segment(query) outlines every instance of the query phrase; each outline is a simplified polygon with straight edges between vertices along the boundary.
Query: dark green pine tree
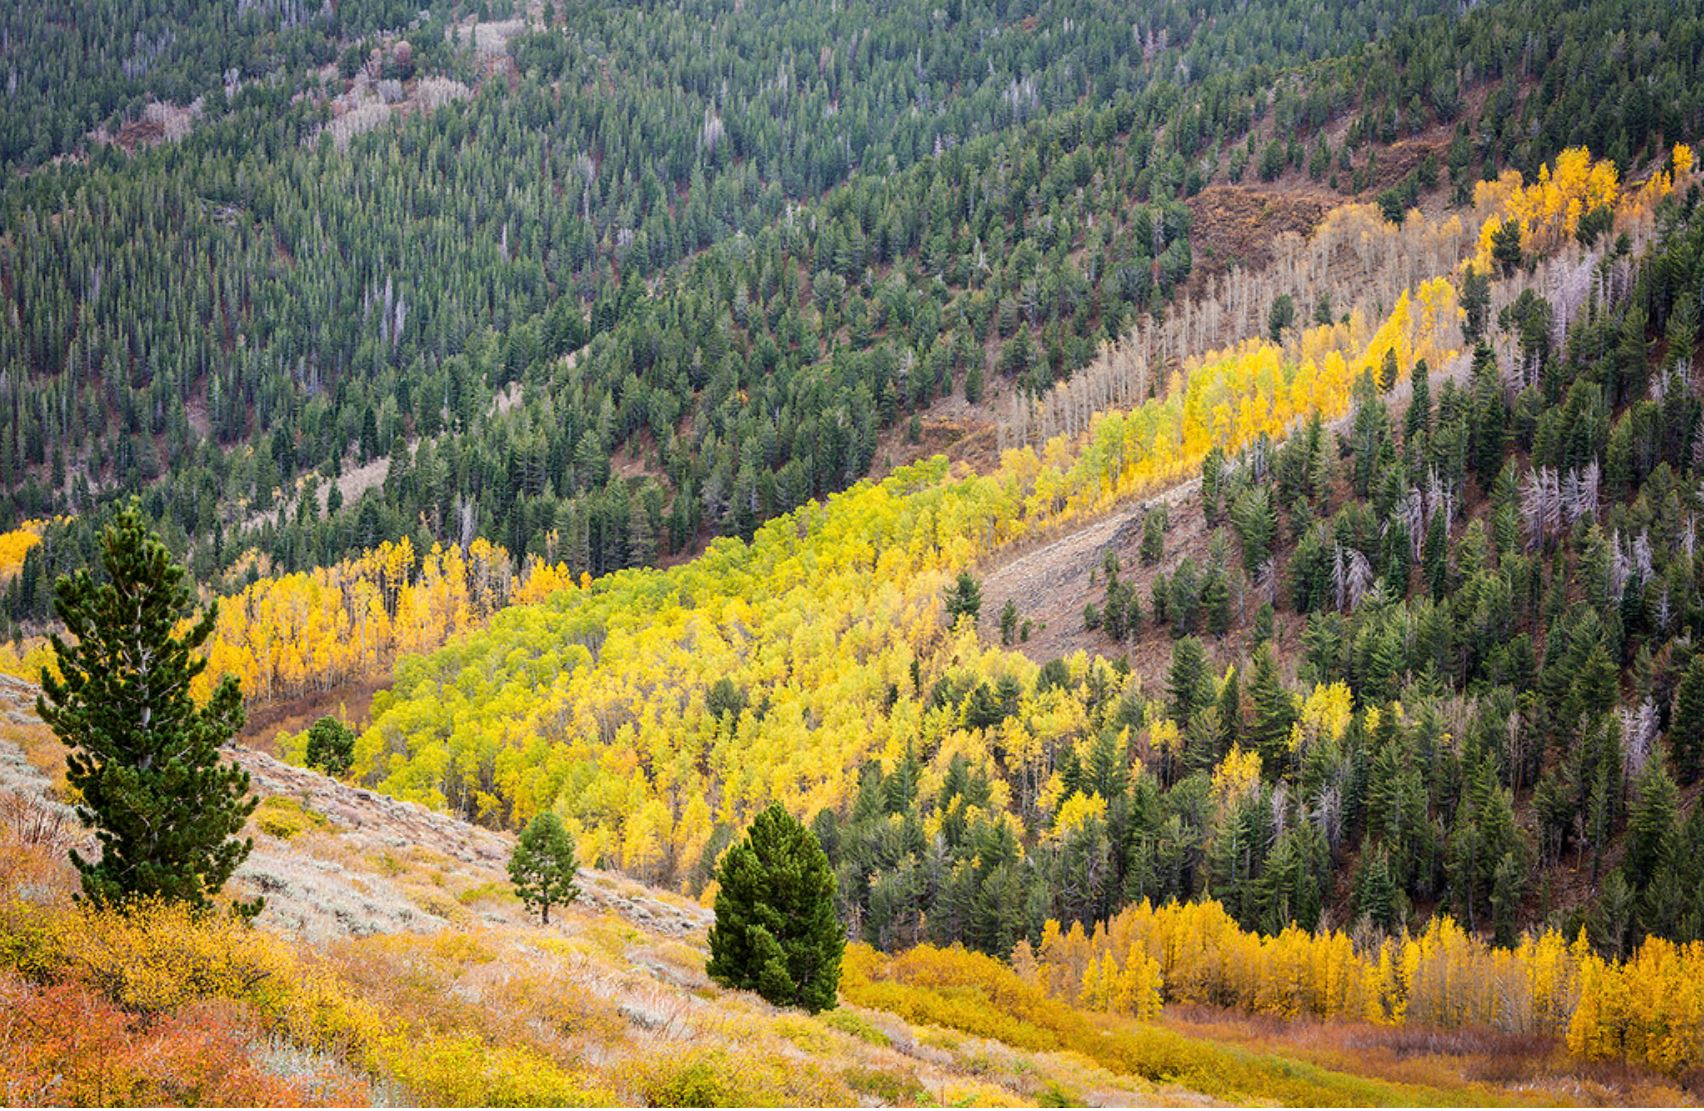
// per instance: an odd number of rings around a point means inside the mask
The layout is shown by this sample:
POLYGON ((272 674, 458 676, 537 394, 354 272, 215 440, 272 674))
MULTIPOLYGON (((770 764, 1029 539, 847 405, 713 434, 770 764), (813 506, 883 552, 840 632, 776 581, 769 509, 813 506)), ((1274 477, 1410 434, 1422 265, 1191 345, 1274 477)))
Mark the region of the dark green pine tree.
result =
POLYGON ((550 907, 572 903, 580 895, 575 879, 578 867, 573 839, 554 811, 544 810, 531 820, 518 838, 509 866, 510 879, 523 903, 531 910, 540 913, 542 924, 548 924, 550 907))
POLYGON ((1485 336, 1490 317, 1491 297, 1489 276, 1473 267, 1469 267, 1463 283, 1460 303, 1464 312, 1463 331, 1465 341, 1468 346, 1477 346, 1485 336))
POLYGON ((717 877, 720 886, 715 905, 716 920, 709 934, 710 954, 707 970, 712 979, 725 986, 757 992, 779 1006, 800 1006, 815 1012, 835 1007, 845 935, 834 909, 835 879, 826 856, 813 834, 776 802, 759 814, 740 843, 730 848, 720 864, 717 877))
POLYGON ((1267 771, 1271 773, 1282 767, 1289 758, 1289 746, 1292 729, 1298 718, 1295 702, 1281 680, 1276 657, 1269 642, 1257 648, 1253 661, 1253 674, 1249 689, 1254 715, 1251 737, 1267 771))
POLYGON ((1214 694, 1211 670, 1204 646, 1196 637, 1183 637, 1174 644, 1171 663, 1168 672, 1167 687, 1170 698, 1168 710, 1173 720, 1181 726, 1187 723, 1197 710, 1211 703, 1214 694))
POLYGON ((1405 437, 1411 439, 1420 433, 1430 431, 1431 405, 1429 381, 1429 369, 1426 361, 1422 359, 1416 363, 1411 376, 1412 390, 1410 403, 1405 415, 1404 427, 1405 437))
POLYGON ((308 731, 305 752, 305 761, 309 767, 319 769, 333 776, 340 776, 348 772, 353 763, 356 736, 352 729, 334 717, 326 715, 315 721, 308 731))
POLYGON ((1632 807, 1626 831, 1624 867, 1628 880, 1635 889, 1642 891, 1663 868, 1665 853, 1669 850, 1678 815, 1677 791, 1659 753, 1652 756, 1636 780, 1635 789, 1636 800, 1632 807))
POLYGON ((968 616, 972 623, 977 622, 982 602, 980 585, 968 571, 961 571, 953 585, 946 591, 945 602, 949 621, 956 623, 959 618, 968 616))
MULTIPOLYGON (((71 852, 87 899, 105 906, 143 897, 159 897, 205 908, 251 850, 252 839, 236 839, 255 806, 246 771, 220 760, 220 749, 244 723, 242 698, 236 679, 225 676, 202 707, 190 695, 191 682, 206 665, 195 653, 213 631, 217 608, 210 607, 179 636, 173 630, 194 611, 185 569, 147 527, 135 502, 117 512, 99 541, 106 582, 81 569, 55 583, 55 608, 72 643, 55 633, 52 640, 62 679, 44 671, 38 713, 69 748, 67 781, 79 797, 78 814, 95 832, 103 851, 96 861, 71 852)), ((244 914, 259 912, 260 899, 237 907, 244 914)))
POLYGON ((1441 601, 1446 593, 1448 582, 1448 539, 1447 524, 1444 513, 1436 513, 1428 525, 1423 542, 1421 561, 1423 575, 1434 601, 1441 601))
POLYGON ((1401 906, 1402 895, 1393 877, 1388 854, 1383 845, 1375 846, 1363 841, 1360 861, 1355 874, 1352 895, 1352 908, 1356 915, 1365 917, 1378 927, 1388 932, 1394 930, 1403 917, 1401 906))
POLYGON ((1677 688, 1668 736, 1677 778, 1685 785, 1696 781, 1704 764, 1704 652, 1696 652, 1677 688))

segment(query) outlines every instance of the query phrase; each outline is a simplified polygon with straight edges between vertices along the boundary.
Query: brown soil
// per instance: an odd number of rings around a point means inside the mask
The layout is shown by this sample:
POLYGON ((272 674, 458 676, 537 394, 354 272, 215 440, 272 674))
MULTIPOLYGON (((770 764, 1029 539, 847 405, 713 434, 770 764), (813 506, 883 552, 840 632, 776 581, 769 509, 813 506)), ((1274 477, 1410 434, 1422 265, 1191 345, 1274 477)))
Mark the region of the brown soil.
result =
POLYGON ((878 481, 902 466, 939 454, 945 455, 956 464, 961 463, 979 472, 989 472, 998 462, 998 414, 1013 386, 997 375, 990 374, 984 396, 974 405, 964 401, 961 383, 952 394, 936 400, 919 414, 922 432, 920 442, 912 443, 909 434, 910 419, 907 415, 879 434, 874 460, 869 470, 870 479, 878 481))
POLYGON ((1270 264, 1272 242, 1285 231, 1308 236, 1332 208, 1347 202, 1345 198, 1322 186, 1312 185, 1304 189, 1275 185, 1269 186, 1217 184, 1208 186, 1187 202, 1193 216, 1189 239, 1194 260, 1188 287, 1191 292, 1198 290, 1211 278, 1236 266, 1259 270, 1270 264))
MULTIPOLYGON (((1370 149, 1377 161, 1367 188, 1354 194, 1331 188, 1325 181, 1315 181, 1302 169, 1290 168, 1272 182, 1245 179, 1244 183, 1232 184, 1227 179, 1212 183, 1186 202, 1192 213, 1190 240, 1195 263, 1185 290, 1192 295, 1209 279, 1237 265, 1257 270, 1271 261, 1270 244, 1280 233, 1293 232, 1307 236, 1332 208, 1349 202, 1371 202, 1381 191, 1400 182, 1431 153, 1441 164, 1453 133, 1448 126, 1436 124, 1417 135, 1370 149)), ((1324 129, 1334 151, 1340 148, 1347 129, 1347 117, 1341 117, 1324 129)), ((1270 119, 1256 129, 1256 151, 1273 136, 1270 119)), ((1472 118, 1486 93, 1476 89, 1464 99, 1472 118)), ((1440 204, 1441 190, 1433 190, 1430 205, 1440 204)), ((1356 165, 1365 165, 1367 152, 1357 153, 1356 165)), ((1311 152, 1314 135, 1305 140, 1311 152)), ((1228 166, 1228 148, 1222 163, 1228 166)), ((1342 171, 1332 170, 1342 181, 1342 171)))
POLYGON ((282 732, 296 733, 306 729, 321 716, 330 715, 354 724, 366 723, 373 697, 376 692, 389 686, 389 675, 349 684, 332 691, 313 693, 271 702, 249 699, 247 721, 238 736, 240 743, 265 752, 277 754, 277 735, 282 732))
POLYGON ((125 122, 110 142, 119 147, 129 154, 134 153, 138 148, 159 142, 164 136, 164 127, 156 121, 138 119, 125 122))

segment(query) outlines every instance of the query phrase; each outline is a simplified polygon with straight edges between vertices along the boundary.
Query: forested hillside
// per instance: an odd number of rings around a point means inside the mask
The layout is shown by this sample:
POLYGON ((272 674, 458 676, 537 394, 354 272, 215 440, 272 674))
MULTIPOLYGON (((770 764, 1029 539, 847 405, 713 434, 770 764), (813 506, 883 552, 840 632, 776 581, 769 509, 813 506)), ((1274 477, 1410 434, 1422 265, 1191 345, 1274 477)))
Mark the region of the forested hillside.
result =
MULTIPOLYGON (((1172 296, 1193 270, 1188 201, 1205 183, 1295 177, 1380 199, 1394 216, 1433 186, 1457 201, 1508 165, 1528 172, 1572 142, 1632 164, 1699 124, 1697 14, 1688 4, 1499 2, 1456 19, 1451 6, 1261 2, 1215 9, 1166 4, 1135 20, 1092 4, 788 7, 644 9, 553 4, 517 19, 440 5, 424 20, 344 4, 334 18, 260 5, 228 27, 210 5, 157 14, 181 29, 150 41, 186 44, 214 34, 242 59, 202 75, 170 43, 126 82, 45 79, 41 59, 63 49, 64 27, 17 32, 12 98, 45 97, 38 125, 3 190, 0 479, 10 520, 70 513, 7 601, 9 621, 41 621, 51 575, 91 550, 90 515, 116 495, 140 489, 209 579, 257 544, 281 569, 307 568, 407 534, 417 552, 479 536, 592 573, 666 558, 848 485, 875 463, 876 436, 943 395, 1045 390, 1172 296), (112 135, 149 118, 173 123, 160 142, 81 139, 75 128, 98 122, 112 135), (1380 150, 1424 134, 1436 149, 1411 165, 1380 150)), ((90 11, 75 22, 89 68, 155 33, 90 11)))
POLYGON ((0 13, 0 664, 0 953, 0 998, 34 1025, 0 1025, 0 1074, 31 1100, 577 1102, 1438 1101, 1696 1099, 1704 1065, 1704 178, 1704 0, 1171 1, 439 0, 75 2, 0 13), (261 850, 232 880, 257 928, 169 907, 74 904, 67 855, 113 804, 27 710, 75 727, 79 657, 49 633, 86 628, 66 599, 148 565, 176 584, 180 556, 210 616, 147 619, 171 656, 176 722, 255 774, 264 801, 251 815, 235 770, 215 817, 261 850), (808 951, 775 940, 746 870, 764 867, 810 895, 808 951), (593 904, 522 916, 499 862, 521 832, 541 892, 582 882, 593 904), (750 830, 765 823, 792 856, 762 858, 750 830), (129 504, 132 560, 104 526, 129 504))
MULTIPOLYGON (((1449 883, 1446 844, 1465 783, 1527 792, 1547 767, 1548 849, 1506 867, 1498 912, 1513 929, 1539 861, 1602 851, 1617 823, 1573 830, 1599 769, 1558 770, 1542 758, 1548 746, 1579 760, 1616 720, 1617 691, 1572 711, 1562 702, 1580 665, 1553 633, 1604 652, 1610 672, 1644 658, 1646 752, 1684 664, 1688 614, 1698 599, 1678 576, 1691 559, 1680 531, 1667 549, 1612 511, 1611 496, 1634 506, 1648 476, 1685 498, 1698 403, 1686 389, 1633 403, 1671 371, 1644 365, 1647 329, 1684 349, 1690 309, 1669 320, 1696 256, 1684 222, 1640 268, 1614 241, 1586 250, 1568 229, 1580 210, 1560 190, 1600 188, 1582 166, 1499 202, 1535 212, 1523 238, 1536 249, 1554 233, 1580 300, 1552 305, 1528 288, 1489 320, 1490 289, 1469 270, 1459 333, 1455 287, 1436 279, 1380 322, 1314 326, 1293 363, 1274 345, 1204 358, 1164 398, 1098 420, 1081 448, 1013 453, 995 474, 951 480, 937 463, 855 491, 668 573, 622 572, 545 604, 502 611, 488 632, 399 668, 394 695, 380 695, 356 767, 381 787, 505 825, 554 802, 602 859, 655 881, 689 882, 733 817, 774 796, 825 821, 824 840, 846 854, 850 920, 895 943, 921 928, 1000 951, 1046 916, 1097 920, 1125 899, 1214 892, 1254 923, 1317 920, 1362 832, 1382 845, 1365 791, 1374 749, 1440 796, 1411 801, 1428 820, 1397 825, 1428 846, 1384 845, 1398 860, 1388 925, 1448 893, 1465 918, 1485 916, 1509 843, 1491 844, 1449 883), (1132 674, 1110 656, 1034 663, 941 618, 975 611, 963 584, 945 592, 949 571, 1203 465, 1209 521, 1230 520, 1202 558, 1185 559, 1146 597, 1122 586, 1090 604, 1119 639, 1159 622, 1180 638, 1168 675, 1132 674), (1606 499, 1578 540, 1597 563, 1636 560, 1638 569, 1601 582, 1546 553, 1570 519, 1547 517, 1542 498, 1572 470, 1573 504, 1582 480, 1606 499), (1596 411, 1580 378, 1583 357, 1625 332, 1629 363, 1596 411), (1427 364, 1446 366, 1494 331, 1513 333, 1518 356, 1505 377, 1489 347, 1432 401, 1427 364), (1212 803, 1214 773, 1251 791, 1236 814, 1293 828, 1216 837, 1233 814, 1212 803), (1281 666, 1268 640, 1278 611, 1308 619, 1281 666), (1638 589, 1618 631, 1601 637, 1602 597, 1638 589), (1414 404, 1392 417, 1378 395, 1418 368, 1414 404), (884 816, 910 813, 921 841, 890 843, 884 816), (1251 660, 1223 640, 1240 614, 1253 625, 1251 660), (1268 849, 1299 860, 1276 891, 1263 864, 1268 849), (965 911, 940 913, 962 851, 965 911), (1580 312, 1567 343, 1552 342, 1555 313, 1580 312), (1581 479, 1595 434, 1604 441, 1597 479, 1581 479), (1319 420, 1353 413, 1340 443, 1319 420), (862 787, 845 769, 879 758, 862 787), (1141 754, 1151 773, 1130 779, 1130 759, 1141 754), (954 810, 1010 818, 951 821, 954 810), (1170 809, 1199 794, 1194 818, 1170 809), (1154 794, 1133 812, 1128 790, 1154 794), (1214 664, 1200 635, 1220 640, 1214 664)), ((1666 176, 1622 202, 1630 222, 1667 188, 1666 176)), ((1487 227, 1522 226, 1492 210, 1487 227)), ((1683 527, 1684 502, 1665 518, 1683 527)))
MULTIPOLYGON (((437 555, 376 636, 459 636, 438 653, 403 659, 356 746, 355 781, 505 828, 548 806, 567 821, 588 861, 693 893, 742 821, 773 798, 809 818, 836 871, 840 915, 855 939, 906 956, 874 975, 856 954, 848 1000, 1000 1037, 1004 1019, 949 1009, 919 986, 975 983, 977 992, 1041 991, 1068 1004, 1147 1019, 1168 1003, 1415 1026, 1479 1026, 1563 1040, 1572 1053, 1683 1074, 1704 1059, 1693 1030, 1701 922, 1695 868, 1704 813, 1685 789, 1700 773, 1696 514, 1704 419, 1690 379, 1704 251, 1693 153, 1681 145, 1645 183, 1625 187, 1611 165, 1570 150, 1529 185, 1515 177, 1481 188, 1459 263, 1402 295, 1386 317, 1309 325, 1191 361, 1155 399, 1095 418, 1084 436, 1010 452, 990 475, 953 475, 939 459, 811 505, 671 571, 627 570, 568 587, 566 568, 513 571, 506 552, 437 555), (1036 662, 1017 650, 1022 616, 981 612, 977 576, 1033 537, 1049 537, 1192 475, 1210 535, 1203 551, 1168 552, 1166 528, 1146 529, 1131 565, 1110 552, 1081 616, 1098 652, 1036 662), (951 943, 1009 960, 1018 979, 996 989, 997 967, 929 948, 951 943), (1163 669, 1135 666, 1159 642, 1171 657, 1163 669)), ((406 581, 403 553, 385 553, 273 611, 257 590, 228 609, 211 656, 225 669, 335 688, 351 637, 326 625, 340 614, 385 614, 384 583, 406 581), (263 641, 245 620, 309 622, 263 641)))
MULTIPOLYGON (((0 992, 9 1022, 0 1025, 0 1079, 12 1104, 555 1105, 979 1104, 1199 1105, 1202 1101, 1372 1105, 1571 1101, 1676 1103, 1686 1097, 1681 1086, 1653 1071, 1583 1065, 1521 1035, 1481 1034, 1416 1055, 1409 1031, 1358 1023, 1323 1043, 1315 1031, 1229 1017, 1139 1019, 1052 994, 1046 981, 983 955, 927 947, 899 956, 851 947, 841 1008, 810 1017, 714 986, 705 975, 705 909, 615 875, 581 871, 582 898, 543 926, 522 911, 500 873, 508 838, 243 751, 240 756, 264 798, 250 826, 257 847, 237 884, 269 900, 257 926, 157 906, 125 915, 71 902, 75 881, 63 852, 82 838, 53 794, 63 769, 60 747, 30 715, 24 685, 0 678, 0 962, 0 992)), ((1489 954, 1456 938, 1417 957, 1426 975, 1451 973, 1464 952, 1487 968, 1489 954)), ((1060 937, 1043 955, 1057 980, 1088 946, 1080 936, 1060 937)), ((1423 988, 1415 1011, 1453 1000, 1423 988)))

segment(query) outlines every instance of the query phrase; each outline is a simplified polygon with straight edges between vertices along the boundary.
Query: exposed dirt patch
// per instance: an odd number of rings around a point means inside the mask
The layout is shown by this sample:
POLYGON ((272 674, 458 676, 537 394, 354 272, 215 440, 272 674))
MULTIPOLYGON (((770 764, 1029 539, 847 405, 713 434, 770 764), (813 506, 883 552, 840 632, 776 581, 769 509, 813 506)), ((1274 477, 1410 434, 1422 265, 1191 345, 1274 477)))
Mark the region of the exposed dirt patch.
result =
MULTIPOLYGON (((1111 649, 1111 640, 1082 629, 1082 611, 1085 603, 1098 600, 1099 590, 1091 583, 1109 550, 1133 556, 1140 543, 1145 514, 1158 505, 1166 505, 1175 532, 1168 532, 1168 558, 1177 560, 1185 547, 1186 506, 1194 504, 1189 497, 1199 485, 1198 479, 1122 509, 1089 525, 1018 554, 988 572, 983 582, 983 623, 986 634, 994 634, 1000 610, 1011 600, 1022 618, 1033 622, 1030 639, 1013 645, 1040 663, 1082 648, 1111 649)), ((1147 568, 1149 581, 1156 569, 1147 568)))
POLYGON ((1191 288, 1200 288, 1208 279, 1235 266, 1260 271, 1272 261, 1272 242, 1286 231, 1306 237, 1312 233, 1328 211, 1348 200, 1323 187, 1313 186, 1305 189, 1223 184, 1209 186, 1186 202, 1192 213, 1190 243, 1195 262, 1190 275, 1191 288))
POLYGON ((1015 386, 994 372, 985 373, 986 388, 980 400, 973 405, 964 399, 961 382, 949 395, 937 399, 917 415, 922 433, 917 442, 911 440, 909 415, 879 434, 874 460, 868 475, 877 482, 898 468, 938 454, 982 472, 990 471, 998 462, 998 415, 1015 386))
MULTIPOLYGON (((1331 187, 1330 179, 1345 182, 1346 172, 1333 168, 1327 180, 1315 181, 1304 169, 1288 168, 1272 182, 1249 180, 1233 184, 1226 179, 1210 184, 1186 202, 1194 217, 1189 236, 1195 261, 1185 293, 1193 296, 1207 280, 1235 265, 1257 271, 1271 262, 1271 240, 1287 231, 1308 237, 1332 208, 1353 202, 1370 202, 1382 191, 1401 182, 1431 154, 1441 164, 1453 133, 1449 126, 1435 124, 1419 134, 1384 145, 1363 148, 1354 155, 1357 167, 1372 166, 1364 188, 1358 192, 1331 187)), ((1334 151, 1341 148, 1347 129, 1348 117, 1342 117, 1323 129, 1334 151)), ((1256 151, 1273 138, 1270 120, 1256 129, 1256 151)), ((1442 206, 1442 191, 1434 188, 1422 207, 1442 206)), ((1485 97, 1484 90, 1477 90, 1465 100, 1475 112, 1485 97)), ((1303 140, 1311 151, 1316 135, 1303 140)))
POLYGON ((139 117, 123 122, 116 133, 110 133, 103 128, 89 133, 89 138, 97 144, 117 146, 130 155, 141 148, 164 142, 175 142, 188 135, 202 112, 202 101, 198 99, 188 106, 181 106, 168 102, 152 101, 144 106, 139 117))
MULTIPOLYGON (((1201 481, 1193 479, 1128 503, 1065 534, 1006 549, 994 564, 982 568, 983 607, 980 625, 985 640, 998 638, 998 615, 1009 599, 1032 625, 1030 637, 1011 646, 1040 663, 1082 650, 1112 658, 1122 656, 1147 680, 1163 676, 1174 643, 1168 628, 1153 626, 1150 601, 1153 580, 1159 573, 1171 574, 1186 556, 1205 565, 1213 531, 1207 527, 1199 494, 1201 481), (1141 632, 1132 642, 1118 643, 1102 631, 1083 628, 1084 604, 1102 605, 1106 591, 1102 564, 1108 550, 1119 554, 1122 579, 1135 584, 1144 617, 1141 632), (1143 566, 1138 556, 1146 513, 1161 506, 1166 508, 1168 524, 1162 558, 1153 566, 1143 566)), ((1225 641, 1234 645, 1262 603, 1250 589, 1240 597, 1233 591, 1233 623, 1225 641)), ((1278 647, 1285 656, 1298 644, 1303 620, 1280 606, 1274 626, 1278 647)), ((1464 380, 1470 362, 1463 356, 1434 371, 1434 391, 1447 379, 1464 380)), ((1386 398, 1394 411, 1401 412, 1411 386, 1406 378, 1386 398)), ((1348 428, 1348 415, 1326 425, 1332 433, 1348 428)), ((1226 529, 1233 567, 1240 563, 1231 532, 1226 529)))
POLYGON ((372 699, 376 692, 389 686, 390 680, 388 676, 346 685, 332 691, 320 692, 269 702, 250 699, 247 706, 248 718, 237 738, 240 742, 259 751, 277 754, 276 738, 280 732, 301 732, 322 716, 329 715, 354 723, 366 722, 372 699))

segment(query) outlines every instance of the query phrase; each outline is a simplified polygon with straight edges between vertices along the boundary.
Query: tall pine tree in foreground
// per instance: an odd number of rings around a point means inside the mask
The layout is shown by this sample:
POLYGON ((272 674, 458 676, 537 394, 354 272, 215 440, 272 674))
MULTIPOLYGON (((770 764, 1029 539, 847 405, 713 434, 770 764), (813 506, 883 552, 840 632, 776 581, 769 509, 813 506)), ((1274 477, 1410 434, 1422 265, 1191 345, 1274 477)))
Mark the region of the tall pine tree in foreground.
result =
MULTIPOLYGON (((135 503, 119 511, 100 537, 105 582, 83 569, 56 581, 55 607, 73 643, 55 634, 52 641, 62 679, 44 670, 38 713, 69 748, 67 780, 79 797, 78 816, 95 831, 103 852, 96 861, 71 853, 86 898, 100 905, 118 905, 140 897, 157 897, 205 908, 250 851, 253 840, 236 838, 255 806, 246 771, 221 761, 219 749, 242 725, 244 715, 238 681, 227 675, 202 707, 190 695, 191 682, 206 665, 195 653, 214 629, 216 610, 212 606, 178 635, 174 630, 194 612, 185 569, 147 527, 135 503)), ((261 909, 257 900, 237 907, 245 915, 261 909)))
POLYGON ((755 818, 744 840, 728 850, 718 870, 719 890, 715 904, 716 920, 709 934, 710 956, 706 971, 717 982, 733 988, 754 990, 776 1006, 799 1006, 815 1012, 835 1007, 845 935, 834 908, 835 881, 827 857, 814 835, 779 804, 772 804, 755 818))

